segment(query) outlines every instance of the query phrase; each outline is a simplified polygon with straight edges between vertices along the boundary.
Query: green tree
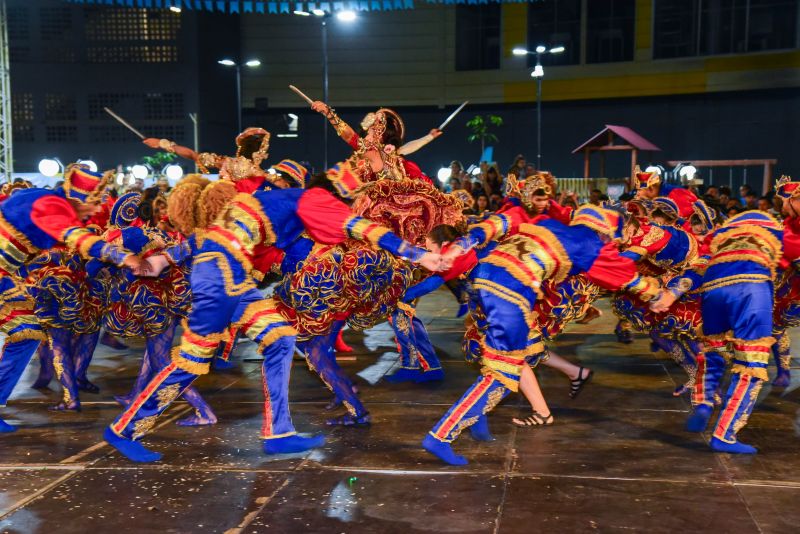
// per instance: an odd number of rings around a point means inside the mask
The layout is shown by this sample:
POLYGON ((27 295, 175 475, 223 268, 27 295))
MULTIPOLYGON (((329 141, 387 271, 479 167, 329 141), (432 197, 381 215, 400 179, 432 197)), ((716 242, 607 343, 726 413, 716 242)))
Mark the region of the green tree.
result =
POLYGON ((492 143, 497 143, 499 138, 490 130, 493 128, 500 128, 503 124, 503 120, 500 116, 490 115, 485 116, 477 115, 465 123, 471 132, 468 138, 468 142, 480 141, 481 145, 481 155, 485 150, 485 146, 487 142, 492 143))
POLYGON ((142 158, 142 164, 149 166, 156 174, 160 174, 162 169, 168 164, 172 163, 177 160, 178 156, 176 154, 162 151, 160 151, 151 156, 146 156, 142 158))

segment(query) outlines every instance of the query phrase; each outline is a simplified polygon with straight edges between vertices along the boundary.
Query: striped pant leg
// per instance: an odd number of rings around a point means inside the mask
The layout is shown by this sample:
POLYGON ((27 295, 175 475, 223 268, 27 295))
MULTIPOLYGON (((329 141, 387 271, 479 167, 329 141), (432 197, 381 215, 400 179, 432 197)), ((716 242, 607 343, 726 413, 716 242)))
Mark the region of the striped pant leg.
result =
POLYGON ((264 298, 259 291, 254 289, 243 296, 233 317, 233 324, 239 327, 241 333, 258 344, 258 351, 264 358, 262 366, 262 383, 264 398, 261 439, 271 439, 285 437, 296 433, 292 422, 289 408, 288 391, 292 359, 295 346, 296 332, 279 311, 275 300, 271 298, 264 298))
POLYGON ((508 394, 509 390, 502 382, 490 375, 485 375, 478 378, 459 400, 448 411, 430 432, 433 437, 442 442, 452 442, 459 436, 462 431, 477 422, 480 416, 489 412, 508 394))

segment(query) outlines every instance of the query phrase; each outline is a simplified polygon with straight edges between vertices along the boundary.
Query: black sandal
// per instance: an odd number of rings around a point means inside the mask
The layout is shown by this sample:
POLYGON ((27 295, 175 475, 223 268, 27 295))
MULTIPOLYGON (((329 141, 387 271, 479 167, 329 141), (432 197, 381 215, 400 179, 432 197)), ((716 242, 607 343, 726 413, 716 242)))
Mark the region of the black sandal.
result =
POLYGON ((554 424, 554 418, 551 412, 546 417, 536 411, 533 411, 531 415, 523 419, 512 419, 512 423, 516 426, 521 427, 544 426, 548 426, 554 424))
POLYGON ((371 425, 371 417, 368 413, 360 416, 356 416, 349 414, 327 420, 326 423, 329 426, 361 427, 363 427, 371 425))
POLYGON ((589 373, 584 379, 583 372, 585 368, 581 366, 579 369, 578 377, 575 379, 570 381, 571 383, 570 388, 569 397, 574 400, 579 394, 583 388, 591 379, 593 375, 593 370, 588 369, 589 373))

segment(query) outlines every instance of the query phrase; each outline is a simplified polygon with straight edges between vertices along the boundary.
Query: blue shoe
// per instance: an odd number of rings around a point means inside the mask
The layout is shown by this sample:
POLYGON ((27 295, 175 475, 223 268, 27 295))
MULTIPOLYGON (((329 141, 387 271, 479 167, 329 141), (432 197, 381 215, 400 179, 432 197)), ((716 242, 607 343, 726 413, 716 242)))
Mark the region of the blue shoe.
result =
POLYGON ((121 437, 117 435, 108 427, 104 431, 103 436, 106 442, 107 442, 124 456, 133 462, 148 463, 160 460, 162 456, 161 454, 146 448, 138 442, 121 437))
POLYGON ((325 438, 322 434, 310 437, 304 437, 297 434, 289 436, 271 439, 265 439, 263 442, 263 449, 264 453, 269 455, 274 454, 281 454, 298 453, 322 446, 325 442, 325 438))
POLYGON ((444 379, 444 374, 442 369, 438 369, 429 371, 426 372, 422 372, 415 381, 418 383, 430 382, 431 381, 440 381, 444 379))
POLYGON ((476 423, 469 427, 470 433, 473 438, 478 441, 494 441, 495 437, 491 434, 488 423, 488 419, 486 415, 481 415, 476 423))
POLYGON ((709 420, 713 412, 713 408, 706 405, 699 405, 690 416, 687 420, 685 427, 688 432, 701 432, 705 431, 709 420))
POLYGON ((224 360, 217 357, 213 359, 212 366, 213 370, 221 371, 228 370, 236 367, 235 363, 229 360, 224 360))
POLYGON ((360 416, 356 416, 348 414, 326 420, 326 424, 329 426, 360 426, 362 427, 371 425, 371 416, 367 413, 360 416))
POLYGON ((0 433, 9 433, 14 432, 18 429, 16 427, 8 423, 7 423, 2 419, 0 419, 0 433))
POLYGON ((452 465, 459 466, 468 464, 467 459, 462 456, 455 454, 450 444, 436 439, 432 435, 428 434, 422 441, 422 447, 427 451, 446 463, 452 465))
POLYGON ((786 388, 790 386, 791 380, 790 371, 786 370, 779 370, 775 378, 772 383, 772 386, 776 388, 786 388))
POLYGON ((713 436, 709 445, 714 452, 721 452, 735 454, 755 454, 758 452, 757 448, 740 442, 728 443, 721 440, 713 436))
POLYGON ((405 369, 401 368, 394 373, 393 374, 384 376, 384 380, 390 383, 417 382, 421 378, 423 373, 421 369, 405 369))

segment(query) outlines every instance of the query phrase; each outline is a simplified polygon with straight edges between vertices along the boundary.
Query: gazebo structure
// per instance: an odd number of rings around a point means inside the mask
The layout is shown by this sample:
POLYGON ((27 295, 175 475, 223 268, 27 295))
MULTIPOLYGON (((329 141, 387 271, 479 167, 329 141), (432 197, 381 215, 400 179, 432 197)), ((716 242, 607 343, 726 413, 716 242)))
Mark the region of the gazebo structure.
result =
POLYGON ((600 152, 600 171, 599 176, 603 177, 605 173, 605 151, 631 151, 631 177, 637 164, 639 151, 645 151, 650 152, 662 150, 627 126, 605 125, 604 129, 573 150, 573 154, 580 152, 584 152, 584 178, 590 178, 590 157, 593 152, 600 152))

